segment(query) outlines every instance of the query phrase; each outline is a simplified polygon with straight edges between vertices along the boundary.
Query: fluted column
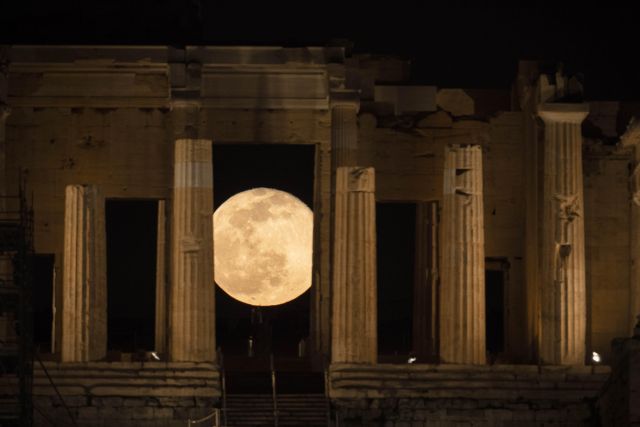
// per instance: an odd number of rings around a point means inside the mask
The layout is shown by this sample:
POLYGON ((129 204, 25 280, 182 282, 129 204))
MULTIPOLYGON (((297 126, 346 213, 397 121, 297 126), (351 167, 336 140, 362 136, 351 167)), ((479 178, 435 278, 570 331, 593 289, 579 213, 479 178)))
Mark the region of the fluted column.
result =
POLYGON ((336 186, 333 267, 332 332, 332 363, 375 363, 377 359, 377 314, 376 259, 375 190, 375 172, 373 168, 351 167, 339 167, 336 172, 336 186))
POLYGON ((80 362, 100 360, 106 356, 107 323, 106 255, 105 236, 104 200, 95 185, 70 185, 66 186, 65 203, 63 285, 63 300, 61 361, 66 362, 80 362))
POLYGON ((358 165, 357 152, 358 134, 357 115, 359 108, 359 100, 356 92, 350 91, 340 91, 338 92, 332 92, 331 107, 331 127, 332 149, 332 161, 334 172, 337 167, 354 166, 358 165))
POLYGON ((440 308, 440 357, 443 363, 484 364, 486 360, 485 347, 485 283, 482 152, 479 145, 452 145, 445 148, 444 180, 443 202, 441 228, 442 234, 440 308))
POLYGON ((202 139, 178 139, 175 144, 173 209, 172 210, 172 274, 170 298, 170 321, 169 350, 172 361, 191 361, 198 362, 215 360, 215 303, 214 299, 212 223, 213 203, 212 152, 212 141, 202 139))
POLYGON ((582 154, 581 124, 588 113, 588 106, 584 104, 543 104, 538 112, 545 125, 544 156, 543 239, 542 264, 541 323, 540 355, 544 363, 570 365, 583 364, 585 360, 586 326, 586 297, 585 274, 582 154))

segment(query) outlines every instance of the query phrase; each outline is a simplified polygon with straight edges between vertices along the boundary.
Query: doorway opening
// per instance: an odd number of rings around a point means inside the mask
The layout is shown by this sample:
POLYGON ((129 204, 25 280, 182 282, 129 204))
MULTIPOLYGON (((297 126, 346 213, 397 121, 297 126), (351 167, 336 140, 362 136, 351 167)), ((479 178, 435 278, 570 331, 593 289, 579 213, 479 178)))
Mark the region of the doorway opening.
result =
POLYGON ((34 347, 40 353, 51 353, 52 349, 53 302, 54 274, 54 254, 35 254, 33 258, 33 269, 34 267, 32 300, 33 306, 33 339, 34 347))
POLYGON ((506 315, 505 303, 506 299, 506 290, 509 265, 507 259, 501 258, 494 259, 489 257, 486 261, 485 282, 486 350, 489 356, 490 362, 495 361, 499 356, 505 352, 505 329, 506 325, 505 321, 506 315))
MULTIPOLYGON (((216 324, 217 344, 223 352, 226 368, 231 369, 244 369, 241 365, 247 363, 246 358, 251 358, 251 364, 255 369, 269 370, 269 358, 271 354, 280 359, 287 359, 289 368, 295 364, 295 359, 305 363, 304 348, 309 336, 310 314, 310 291, 305 292, 297 298, 283 305, 256 308, 236 300, 217 287, 216 292, 216 324)), ((313 210, 315 145, 246 144, 213 144, 214 192, 214 210, 234 194, 258 187, 267 187, 285 191, 297 197, 313 210)))
POLYGON ((122 199, 107 199, 105 206, 105 213, 107 244, 107 349, 113 352, 129 353, 153 350, 155 336, 157 214, 158 200, 122 199))
POLYGON ((378 338, 378 350, 380 362, 397 363, 406 363, 412 349, 413 323, 413 294, 415 257, 416 203, 399 203, 376 203, 377 253, 377 270, 378 338))

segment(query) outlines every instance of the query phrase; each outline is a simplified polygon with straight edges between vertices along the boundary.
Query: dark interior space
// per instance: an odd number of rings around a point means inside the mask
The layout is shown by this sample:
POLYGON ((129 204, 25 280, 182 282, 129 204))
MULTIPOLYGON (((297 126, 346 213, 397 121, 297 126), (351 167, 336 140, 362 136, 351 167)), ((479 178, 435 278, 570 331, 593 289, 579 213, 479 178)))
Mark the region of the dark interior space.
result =
POLYGON ((108 324, 107 348, 112 351, 131 352, 154 349, 156 280, 157 200, 150 200, 111 199, 106 201, 107 264, 108 324))
POLYGON ((35 348, 41 353, 51 353, 51 345, 53 314, 52 304, 53 294, 54 266, 54 254, 35 254, 33 260, 33 269, 34 267, 32 300, 33 306, 33 336, 35 348))
POLYGON ((501 270, 486 270, 485 276, 486 320, 486 350, 491 355, 496 356, 504 351, 504 272, 501 270))
POLYGON ((377 250, 378 321, 378 352, 381 357, 380 361, 386 361, 385 356, 391 358, 387 361, 395 361, 395 358, 400 358, 405 362, 411 350, 412 342, 412 323, 415 235, 416 205, 412 203, 376 203, 377 250))
MULTIPOLYGON (((306 292, 294 300, 278 306, 256 308, 235 300, 217 286, 216 291, 216 314, 217 344, 221 349, 228 367, 233 367, 233 360, 229 360, 229 356, 238 358, 247 357, 249 353, 249 336, 253 337, 252 343, 253 361, 263 360, 262 367, 268 369, 268 357, 272 353, 277 357, 292 358, 297 357, 299 340, 308 338, 310 318, 310 292, 306 292)), ((214 210, 230 197, 240 192, 258 187, 266 187, 273 188, 291 193, 313 209, 313 195, 315 147, 311 145, 263 145, 245 144, 239 145, 213 144, 214 181, 214 210)))

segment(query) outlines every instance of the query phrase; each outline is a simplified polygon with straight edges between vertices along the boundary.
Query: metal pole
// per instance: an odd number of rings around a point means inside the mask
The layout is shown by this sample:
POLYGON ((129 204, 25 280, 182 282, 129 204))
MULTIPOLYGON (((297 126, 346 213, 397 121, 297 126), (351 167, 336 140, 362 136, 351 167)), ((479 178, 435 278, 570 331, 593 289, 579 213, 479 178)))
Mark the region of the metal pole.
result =
POLYGON ((278 410, 277 406, 276 385, 276 379, 275 375, 274 362, 273 353, 271 353, 270 356, 271 375, 272 391, 273 404, 274 422, 274 427, 278 427, 278 410))
POLYGON ((221 348, 219 351, 219 357, 221 369, 221 373, 222 377, 221 379, 222 397, 222 415, 223 423, 225 427, 227 426, 227 407, 226 384, 226 374, 224 362, 224 358, 221 348))
POLYGON ((326 411, 326 415, 327 425, 329 426, 331 422, 331 404, 329 394, 329 375, 328 370, 325 366, 324 375, 324 380, 325 384, 324 385, 325 393, 326 411))
POLYGON ((55 355, 56 349, 56 344, 57 346, 56 339, 56 283, 57 269, 54 262, 52 278, 52 309, 51 340, 51 353, 55 355))

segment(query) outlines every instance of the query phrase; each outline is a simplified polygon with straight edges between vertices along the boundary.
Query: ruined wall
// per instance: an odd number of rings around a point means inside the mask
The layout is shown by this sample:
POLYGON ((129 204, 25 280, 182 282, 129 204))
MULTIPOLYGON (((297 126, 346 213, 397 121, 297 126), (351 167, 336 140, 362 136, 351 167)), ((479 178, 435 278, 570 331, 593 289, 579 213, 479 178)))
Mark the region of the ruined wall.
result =
MULTIPOLYGON (((438 111, 420 119, 398 118, 394 127, 377 127, 378 122, 373 115, 366 113, 360 115, 359 141, 359 158, 361 164, 375 166, 377 185, 376 197, 378 201, 429 201, 442 199, 444 151, 445 144, 455 143, 464 144, 479 143, 483 145, 484 201, 486 258, 502 258, 509 263, 508 280, 505 287, 505 300, 509 307, 522 307, 525 302, 522 261, 524 241, 523 137, 523 124, 521 112, 499 113, 487 122, 472 120, 453 120, 445 111, 438 111)), ((508 309, 505 334, 507 359, 518 361, 523 360, 524 310, 508 309)))
POLYGON ((172 144, 167 137, 166 125, 168 114, 167 110, 129 108, 107 109, 79 108, 15 108, 7 126, 7 150, 10 161, 7 168, 8 188, 15 192, 17 188, 18 170, 27 170, 28 191, 33 195, 35 249, 37 253, 53 254, 55 258, 56 280, 57 331, 56 343, 60 338, 60 331, 63 236, 64 230, 64 202, 65 186, 69 184, 96 184, 106 198, 147 198, 164 199, 169 197, 171 185, 172 162, 172 144))
POLYGON ((628 336, 630 320, 635 316, 629 314, 630 230, 630 198, 628 186, 628 167, 630 159, 627 154, 615 154, 610 147, 592 147, 584 154, 585 245, 587 292, 587 355, 589 358, 593 350, 604 356, 604 363, 610 363, 611 342, 614 338, 628 336))

